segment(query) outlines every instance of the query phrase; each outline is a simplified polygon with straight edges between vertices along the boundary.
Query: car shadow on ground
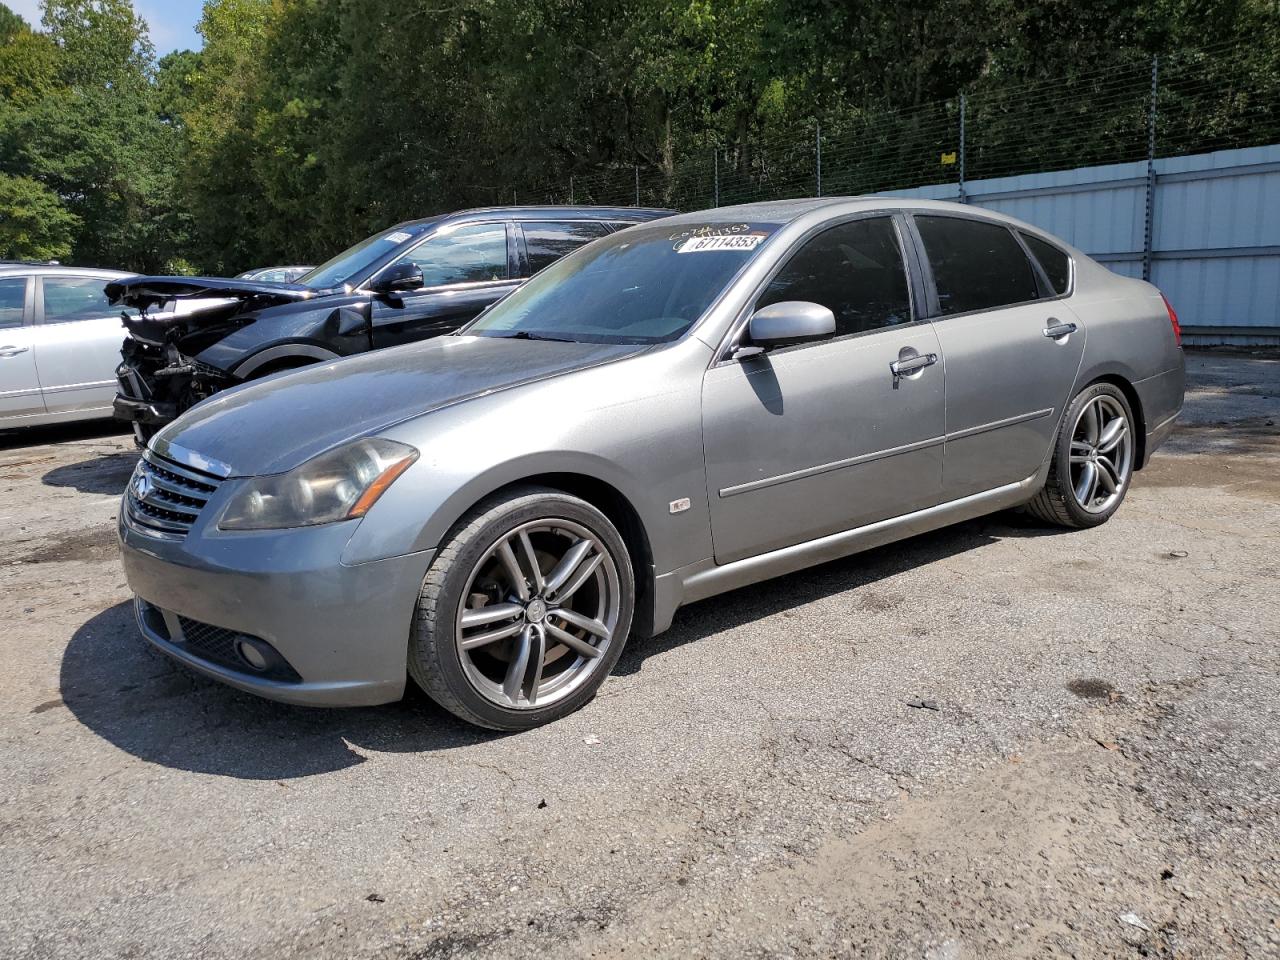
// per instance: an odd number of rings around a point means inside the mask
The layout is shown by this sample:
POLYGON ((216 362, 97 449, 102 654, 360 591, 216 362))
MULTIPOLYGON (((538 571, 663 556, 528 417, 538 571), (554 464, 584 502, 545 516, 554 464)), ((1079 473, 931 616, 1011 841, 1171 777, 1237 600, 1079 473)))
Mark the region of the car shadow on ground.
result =
POLYGON ((130 436, 131 429, 128 425, 114 419, 98 419, 58 424, 7 429, 0 429, 0 450, 68 442, 80 440, 130 436))
MULTIPOLYGON (((75 632, 62 659, 60 691, 63 703, 81 723, 117 747, 141 759, 177 769, 248 779, 288 779, 338 771, 364 762, 364 752, 426 752, 464 748, 505 736, 466 725, 433 703, 411 685, 404 701, 379 707, 330 710, 289 706, 254 697, 193 673, 148 646, 138 634, 130 603, 120 603, 94 616, 75 632)), ((907 600, 874 588, 877 583, 902 571, 962 554, 1011 536, 1054 533, 1007 514, 966 523, 703 601, 680 612, 672 629, 658 637, 631 641, 615 672, 635 674, 650 657, 737 626, 846 591, 867 588, 857 601, 872 610, 907 600)))
POLYGON ((72 464, 67 464, 51 469, 42 476, 41 481, 47 486, 73 488, 82 493, 105 495, 121 495, 139 459, 139 452, 128 451, 97 456, 72 464))

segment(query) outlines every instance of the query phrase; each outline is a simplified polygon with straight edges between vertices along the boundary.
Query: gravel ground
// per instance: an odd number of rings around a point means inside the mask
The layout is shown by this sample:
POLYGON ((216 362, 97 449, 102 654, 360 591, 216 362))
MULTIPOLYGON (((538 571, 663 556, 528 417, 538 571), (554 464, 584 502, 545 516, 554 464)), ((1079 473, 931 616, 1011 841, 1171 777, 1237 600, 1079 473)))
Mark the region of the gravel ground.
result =
POLYGON ((315 711, 262 702, 191 675, 146 648, 133 630, 112 522, 134 459, 130 440, 104 425, 0 435, 0 892, 0 957, 629 957, 1280 957, 1280 679, 1279 675, 1280 360, 1194 352, 1184 424, 1135 484, 1117 517, 1092 532, 1050 531, 1010 514, 987 518, 688 607, 665 636, 633 644, 594 704, 549 728, 505 737, 460 725, 419 695, 387 708, 315 711))

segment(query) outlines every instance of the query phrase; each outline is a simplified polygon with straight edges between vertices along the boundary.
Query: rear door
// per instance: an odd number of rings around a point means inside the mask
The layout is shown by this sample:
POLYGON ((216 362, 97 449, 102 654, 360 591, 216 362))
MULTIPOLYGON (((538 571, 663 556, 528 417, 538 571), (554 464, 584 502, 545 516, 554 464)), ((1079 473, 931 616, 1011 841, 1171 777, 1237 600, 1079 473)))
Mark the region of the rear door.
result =
POLYGON ((0 424, 11 418, 27 417, 45 412, 35 361, 33 316, 34 312, 34 279, 28 276, 0 276, 0 424))
POLYGON ((107 280, 101 277, 81 276, 37 276, 36 309, 36 365, 46 409, 50 414, 95 410, 109 413, 116 390, 115 368, 120 362, 122 344, 126 335, 121 318, 121 309, 110 305, 103 290, 107 280))
POLYGON ((750 311, 784 300, 810 301, 829 307, 837 319, 834 339, 780 348, 744 360, 722 359, 707 372, 703 390, 704 442, 716 562, 725 563, 936 504, 941 492, 944 383, 934 326, 916 317, 904 255, 903 221, 881 215, 855 219, 827 228, 801 244, 770 282, 750 311), (895 377, 891 364, 915 358, 914 372, 895 377))
POLYGON ((424 285, 418 290, 382 296, 375 299, 372 308, 372 335, 374 348, 386 347, 430 338, 451 332, 477 315, 488 306, 519 285, 512 267, 514 243, 508 238, 512 228, 505 220, 479 223, 446 224, 395 262, 412 262, 422 269, 424 285))
POLYGON ((946 366, 946 432, 944 480, 948 500, 1026 479, 1037 471, 1047 455, 1080 365, 1085 339, 1083 324, 1064 301, 1069 289, 1056 290, 1037 261, 1030 257, 1021 236, 1003 224, 958 215, 915 214, 913 221, 927 267, 931 312, 946 366))

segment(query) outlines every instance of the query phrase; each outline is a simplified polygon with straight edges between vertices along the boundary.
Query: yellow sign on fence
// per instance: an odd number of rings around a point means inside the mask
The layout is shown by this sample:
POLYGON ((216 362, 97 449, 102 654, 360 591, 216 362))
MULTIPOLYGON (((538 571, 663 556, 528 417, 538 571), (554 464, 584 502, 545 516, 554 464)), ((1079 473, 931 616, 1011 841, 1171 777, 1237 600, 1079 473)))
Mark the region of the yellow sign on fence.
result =
POLYGON ((941 154, 941 165, 954 165, 957 161, 957 153, 954 151, 941 154))

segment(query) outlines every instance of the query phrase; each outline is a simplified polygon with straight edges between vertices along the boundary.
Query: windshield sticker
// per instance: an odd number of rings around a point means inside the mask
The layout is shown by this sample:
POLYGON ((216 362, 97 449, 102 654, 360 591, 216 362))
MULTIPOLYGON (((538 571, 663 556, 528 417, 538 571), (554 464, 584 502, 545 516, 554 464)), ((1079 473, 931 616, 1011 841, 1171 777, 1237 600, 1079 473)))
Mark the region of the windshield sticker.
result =
POLYGON ((737 251, 752 251, 765 239, 765 235, 760 233, 750 234, 718 234, 690 237, 678 243, 675 247, 677 253, 692 253, 730 250, 737 251))
POLYGON ((412 234, 402 231, 398 231, 387 235, 385 239, 394 244, 399 244, 411 238, 412 234))

